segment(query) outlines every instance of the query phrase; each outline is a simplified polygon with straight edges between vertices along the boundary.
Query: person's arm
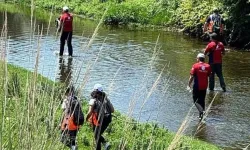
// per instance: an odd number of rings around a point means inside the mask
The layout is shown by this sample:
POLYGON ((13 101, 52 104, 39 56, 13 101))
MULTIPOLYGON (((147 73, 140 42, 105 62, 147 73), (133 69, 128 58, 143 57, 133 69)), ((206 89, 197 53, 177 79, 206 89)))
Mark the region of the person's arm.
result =
POLYGON ((188 85, 190 89, 191 87, 191 85, 193 81, 193 77, 194 79, 193 75, 190 75, 188 85))
POLYGON ((89 106, 88 112, 86 118, 87 122, 90 117, 93 111, 93 106, 89 106))
POLYGON ((210 53, 211 48, 210 44, 208 44, 205 49, 204 51, 204 55, 208 55, 209 51, 210 53))
POLYGON ((190 70, 190 75, 188 83, 189 88, 191 88, 191 84, 192 84, 195 72, 195 68, 193 64, 191 71, 190 70))
POLYGON ((91 99, 89 102, 89 107, 88 112, 86 118, 87 122, 88 120, 91 116, 91 114, 92 114, 94 109, 95 99, 91 99))
POLYGON ((67 107, 67 98, 66 96, 63 100, 61 107, 64 111, 67 107))
POLYGON ((223 36, 224 32, 224 27, 225 23, 223 18, 221 18, 220 32, 220 34, 222 34, 223 36))
POLYGON ((204 25, 203 29, 203 33, 206 33, 207 31, 208 25, 207 21, 204 25))
POLYGON ((58 19, 58 25, 57 32, 60 32, 62 28, 64 19, 63 20, 63 15, 61 15, 58 19))

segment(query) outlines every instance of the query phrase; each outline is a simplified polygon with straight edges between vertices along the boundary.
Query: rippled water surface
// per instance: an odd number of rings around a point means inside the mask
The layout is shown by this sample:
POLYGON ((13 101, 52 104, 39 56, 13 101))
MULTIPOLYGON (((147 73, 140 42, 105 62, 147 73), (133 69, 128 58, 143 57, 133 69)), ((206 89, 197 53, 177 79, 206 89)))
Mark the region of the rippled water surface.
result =
MULTIPOLYGON (((84 85, 83 94, 88 98, 94 84, 99 83, 103 84, 116 108, 124 114, 133 111, 133 117, 138 118, 140 116, 140 121, 153 121, 159 123, 172 131, 177 131, 184 118, 192 105, 192 94, 185 90, 188 82, 190 68, 196 60, 195 58, 198 52, 205 48, 206 44, 196 40, 180 34, 161 31, 135 31, 127 29, 121 29, 101 26, 96 37, 89 48, 86 48, 90 38, 95 30, 97 23, 75 17, 73 41, 74 57, 70 59, 66 56, 59 60, 57 53, 59 49, 59 39, 55 32, 54 22, 52 21, 50 27, 48 24, 50 16, 45 11, 43 15, 34 17, 34 28, 32 33, 30 23, 30 15, 24 12, 20 13, 7 13, 8 40, 7 45, 1 39, 1 52, 7 47, 7 53, 8 62, 28 69, 33 71, 35 64, 35 59, 40 49, 39 66, 39 72, 43 75, 53 80, 67 82, 71 81, 78 85, 84 85), (42 37, 39 41, 39 35, 43 28, 42 37)), ((220 88, 217 79, 215 92, 208 92, 206 100, 207 104, 212 101, 214 95, 218 92, 205 124, 200 132, 195 136, 201 139, 215 144, 227 149, 239 149, 247 146, 250 142, 250 70, 250 52, 228 50, 224 58, 223 71, 228 92, 223 93, 220 88)), ((186 132, 187 135, 193 135, 196 130, 198 122, 197 118, 197 110, 194 108, 191 113, 194 114, 193 118, 186 132)), ((3 12, 1 10, 0 19, 0 29, 2 29, 4 22, 3 12)), ((67 46, 64 51, 67 52, 67 46)))

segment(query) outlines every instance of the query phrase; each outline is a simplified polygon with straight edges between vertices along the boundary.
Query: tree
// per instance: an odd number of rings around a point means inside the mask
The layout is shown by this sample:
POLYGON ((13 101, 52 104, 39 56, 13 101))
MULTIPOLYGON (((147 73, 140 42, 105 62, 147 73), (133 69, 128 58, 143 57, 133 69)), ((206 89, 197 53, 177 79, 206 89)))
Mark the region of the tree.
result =
POLYGON ((227 21, 226 20, 226 25, 228 30, 229 36, 229 43, 232 47, 233 46, 244 48, 250 48, 250 8, 250 4, 249 0, 224 0, 224 3, 225 11, 228 11, 228 15, 229 17, 227 21))

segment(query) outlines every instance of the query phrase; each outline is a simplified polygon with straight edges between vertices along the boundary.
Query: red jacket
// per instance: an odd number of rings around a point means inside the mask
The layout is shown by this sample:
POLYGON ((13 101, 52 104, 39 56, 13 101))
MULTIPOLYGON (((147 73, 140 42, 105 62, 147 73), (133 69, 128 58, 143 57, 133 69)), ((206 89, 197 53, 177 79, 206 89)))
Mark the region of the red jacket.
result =
POLYGON ((70 32, 72 32, 73 28, 73 18, 72 14, 65 12, 60 16, 60 23, 61 21, 63 31, 70 32))

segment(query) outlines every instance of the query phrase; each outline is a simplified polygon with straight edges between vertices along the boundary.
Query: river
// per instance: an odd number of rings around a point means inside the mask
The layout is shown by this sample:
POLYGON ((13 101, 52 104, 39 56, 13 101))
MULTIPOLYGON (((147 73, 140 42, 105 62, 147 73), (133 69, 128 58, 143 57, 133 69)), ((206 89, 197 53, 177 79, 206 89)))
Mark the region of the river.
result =
MULTIPOLYGON (((155 29, 145 30, 136 30, 104 26, 100 27, 96 36, 89 48, 86 48, 98 22, 82 19, 75 16, 74 23, 73 43, 74 55, 73 59, 65 56, 60 60, 57 54, 59 47, 59 38, 56 34, 53 18, 50 27, 48 24, 50 16, 48 11, 43 11, 35 15, 33 21, 35 29, 31 35, 30 15, 26 11, 20 12, 24 7, 17 7, 18 11, 7 12, 8 41, 7 52, 7 58, 9 63, 32 70, 34 70, 36 56, 39 48, 40 51, 39 64, 39 73, 55 81, 72 82, 82 89, 82 95, 88 98, 94 84, 99 83, 103 84, 105 90, 108 94, 116 109, 125 114, 132 112, 133 117, 143 122, 156 122, 165 127, 171 131, 176 132, 193 104, 192 101, 192 94, 186 90, 190 70, 192 65, 196 60, 196 55, 204 49, 207 43, 191 38, 180 33, 173 33, 155 29), (38 44, 39 37, 38 33, 43 28, 42 36, 38 44)), ((216 80, 216 87, 214 92, 208 91, 206 101, 207 106, 212 100, 217 92, 218 93, 207 117, 206 122, 201 131, 195 136, 200 139, 217 145, 225 149, 240 149, 245 147, 249 144, 250 138, 250 97, 250 54, 249 52, 227 48, 226 54, 223 60, 223 72, 228 91, 224 94, 219 86, 218 80, 216 80)), ((185 133, 187 135, 193 135, 197 127, 198 121, 197 117, 198 113, 195 107, 191 112, 192 116, 191 121, 185 133)), ((4 13, 2 9, 0 12, 0 29, 2 29, 4 22, 4 13)), ((2 43, 1 51, 5 48, 2 43)), ((67 52, 67 45, 64 50, 67 52)))

